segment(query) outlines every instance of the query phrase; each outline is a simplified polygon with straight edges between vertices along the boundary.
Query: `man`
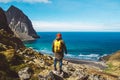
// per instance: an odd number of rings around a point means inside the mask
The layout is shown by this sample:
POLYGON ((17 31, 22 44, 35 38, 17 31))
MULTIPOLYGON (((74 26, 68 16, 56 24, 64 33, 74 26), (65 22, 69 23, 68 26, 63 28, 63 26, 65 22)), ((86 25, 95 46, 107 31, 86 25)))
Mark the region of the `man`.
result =
POLYGON ((57 71, 56 65, 58 61, 59 63, 59 71, 61 74, 62 70, 62 62, 64 55, 65 52, 67 55, 67 51, 66 46, 63 40, 62 41, 62 36, 59 32, 56 36, 56 38, 53 42, 52 46, 52 50, 54 54, 55 57, 54 62, 54 70, 57 71))

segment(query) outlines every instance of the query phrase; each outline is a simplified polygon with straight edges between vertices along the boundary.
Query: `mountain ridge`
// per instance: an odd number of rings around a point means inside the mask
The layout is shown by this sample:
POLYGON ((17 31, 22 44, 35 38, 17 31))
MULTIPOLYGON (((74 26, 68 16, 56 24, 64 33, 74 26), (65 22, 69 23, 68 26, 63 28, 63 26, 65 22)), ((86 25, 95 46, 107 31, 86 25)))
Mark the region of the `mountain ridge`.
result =
POLYGON ((34 29, 31 21, 28 17, 29 16, 26 16, 23 12, 23 11, 16 7, 12 5, 13 6, 10 6, 8 10, 7 10, 5 14, 6 14, 7 19, 9 26, 14 33, 17 37, 24 41, 29 40, 35 40, 36 38, 40 38, 40 36, 38 36, 34 29))

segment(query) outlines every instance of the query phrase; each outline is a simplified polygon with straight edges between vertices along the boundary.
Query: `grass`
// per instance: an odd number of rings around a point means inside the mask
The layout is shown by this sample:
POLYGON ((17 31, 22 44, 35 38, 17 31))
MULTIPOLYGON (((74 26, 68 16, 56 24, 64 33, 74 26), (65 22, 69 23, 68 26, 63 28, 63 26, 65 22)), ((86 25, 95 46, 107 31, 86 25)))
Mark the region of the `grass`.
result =
POLYGON ((19 64, 21 65, 14 66, 10 66, 10 69, 16 71, 17 72, 21 69, 27 67, 27 64, 19 64))
POLYGON ((105 73, 109 73, 117 76, 120 76, 120 65, 118 66, 119 65, 116 66, 111 63, 108 63, 108 69, 107 67, 104 71, 105 73))

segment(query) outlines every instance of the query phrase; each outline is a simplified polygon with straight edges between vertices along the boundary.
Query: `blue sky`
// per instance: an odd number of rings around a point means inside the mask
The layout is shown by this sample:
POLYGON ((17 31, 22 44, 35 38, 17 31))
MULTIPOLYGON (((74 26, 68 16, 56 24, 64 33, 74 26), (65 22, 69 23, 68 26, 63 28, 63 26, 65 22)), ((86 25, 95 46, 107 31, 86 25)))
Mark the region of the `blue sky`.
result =
POLYGON ((0 7, 1 7, 5 10, 7 10, 12 4, 20 9, 31 19, 33 26, 36 31, 95 31, 102 32, 100 31, 115 32, 120 32, 120 0, 0 0, 0 7))

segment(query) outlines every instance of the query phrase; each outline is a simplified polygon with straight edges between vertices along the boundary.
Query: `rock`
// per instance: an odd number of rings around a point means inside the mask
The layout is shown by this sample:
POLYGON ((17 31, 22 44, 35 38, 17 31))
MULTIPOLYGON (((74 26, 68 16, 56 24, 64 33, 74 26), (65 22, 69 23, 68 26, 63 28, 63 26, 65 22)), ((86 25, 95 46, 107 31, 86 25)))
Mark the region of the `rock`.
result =
POLYGON ((11 66, 12 65, 18 65, 24 63, 24 59, 23 56, 15 55, 10 59, 11 66))
POLYGON ((51 71, 45 78, 45 80, 62 80, 64 79, 60 76, 55 74, 51 71))
POLYGON ((45 80, 56 80, 55 77, 54 73, 51 71, 45 78, 45 80))
POLYGON ((118 80, 120 80, 120 76, 119 75, 118 80))
POLYGON ((99 80, 99 76, 98 75, 94 75, 93 78, 93 80, 99 80))
POLYGON ((1 38, 0 43, 1 43, 7 46, 7 47, 10 46, 13 48, 18 49, 24 47, 24 45, 21 40, 14 36, 14 34, 10 28, 9 28, 6 17, 5 13, 2 9, 1 7, 0 10, 0 40, 1 38))
POLYGON ((0 6, 0 31, 2 29, 6 31, 8 32, 6 33, 12 34, 13 34, 13 33, 9 27, 8 26, 7 19, 4 11, 0 6))
POLYGON ((68 61, 64 60, 63 59, 63 64, 66 65, 68 65, 68 61))
POLYGON ((24 67, 26 68, 21 69, 18 73, 19 78, 22 80, 30 79, 33 72, 32 71, 29 67, 24 67))
POLYGON ((61 76, 63 78, 67 78, 71 76, 70 74, 64 71, 62 71, 62 73, 58 76, 61 76))
POLYGON ((87 80, 88 78, 88 74, 87 76, 82 74, 81 75, 77 75, 79 76, 75 79, 78 80, 87 80))
POLYGON ((73 72, 69 71, 67 66, 65 67, 63 67, 63 71, 68 74, 67 75, 66 77, 70 76, 74 73, 73 72))
POLYGON ((32 23, 28 17, 19 9, 12 5, 7 11, 6 13, 7 19, 9 26, 16 36, 20 38, 22 40, 33 40, 37 38, 39 38, 39 37, 33 28, 32 23))
POLYGON ((5 55, 1 53, 0 54, 0 70, 2 70, 7 71, 5 70, 9 68, 8 62, 5 55))
POLYGON ((53 60, 53 57, 49 56, 46 57, 50 60, 53 60))
POLYGON ((8 61, 8 62, 12 60, 15 54, 15 50, 13 49, 9 49, 5 51, 3 51, 3 53, 8 61))
POLYGON ((40 74, 38 77, 38 80, 45 80, 45 77, 41 76, 40 74))
POLYGON ((0 71, 0 80, 6 80, 6 73, 2 71, 0 71))
POLYGON ((37 59, 32 60, 34 61, 34 65, 35 64, 39 67, 45 68, 45 67, 44 63, 40 63, 40 61, 41 60, 37 59))
POLYGON ((75 70, 75 68, 71 65, 67 65, 69 66, 64 67, 64 71, 70 71, 74 72, 75 70))
POLYGON ((92 80, 108 80, 103 77, 103 76, 95 74, 93 74, 89 75, 89 78, 87 79, 92 80))
POLYGON ((8 49, 7 46, 1 43, 0 44, 0 51, 3 51, 8 49))

